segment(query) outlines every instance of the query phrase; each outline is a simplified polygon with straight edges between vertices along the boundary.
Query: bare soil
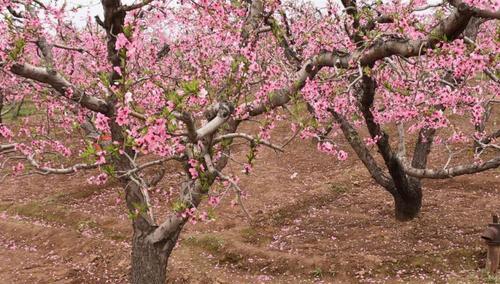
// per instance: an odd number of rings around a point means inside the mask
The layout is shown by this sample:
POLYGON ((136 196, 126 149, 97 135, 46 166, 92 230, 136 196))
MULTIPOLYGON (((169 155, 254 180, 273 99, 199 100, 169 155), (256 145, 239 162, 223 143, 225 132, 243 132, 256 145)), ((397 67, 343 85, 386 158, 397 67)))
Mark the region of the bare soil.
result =
MULTIPOLYGON (((181 239, 169 262, 169 283, 500 283, 498 278, 486 277, 483 270, 487 250, 479 237, 494 212, 500 212, 500 173, 499 169, 475 175, 439 181, 425 180, 424 185, 424 203, 420 216, 409 223, 396 222, 393 216, 393 201, 390 195, 372 181, 364 167, 351 152, 348 161, 344 162, 317 152, 314 142, 297 139, 287 146, 284 155, 262 148, 251 176, 242 175, 239 164, 231 163, 228 173, 240 173, 242 188, 248 193, 243 202, 253 218, 249 221, 239 206, 231 206, 232 196, 228 196, 215 211, 216 219, 208 224, 189 224, 182 234, 181 239)), ((10 178, 0 185, 0 283, 126 283, 129 266, 131 228, 118 185, 112 182, 103 187, 89 186, 85 179, 96 173, 79 173, 69 176, 35 176, 10 178)), ((162 217, 168 212, 167 192, 180 177, 178 166, 172 164, 165 182, 154 196, 156 203, 155 211, 162 217)), ((287 130, 281 125, 276 131, 278 140, 285 141, 287 130)), ((247 149, 236 145, 237 158, 242 160, 247 149)))

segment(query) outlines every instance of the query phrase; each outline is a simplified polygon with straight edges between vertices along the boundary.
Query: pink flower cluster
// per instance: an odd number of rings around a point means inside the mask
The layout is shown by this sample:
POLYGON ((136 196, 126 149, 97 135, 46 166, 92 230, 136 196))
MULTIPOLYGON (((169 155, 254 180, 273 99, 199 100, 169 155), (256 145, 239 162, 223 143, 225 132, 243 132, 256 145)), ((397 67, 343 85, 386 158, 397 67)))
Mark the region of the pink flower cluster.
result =
POLYGON ((192 179, 196 179, 198 178, 200 173, 198 172, 202 172, 205 170, 203 164, 199 163, 200 162, 194 159, 190 159, 188 162, 189 166, 189 172, 191 176, 192 179))
POLYGON ((104 173, 102 173, 96 176, 91 176, 91 177, 87 179, 87 181, 89 184, 98 185, 102 185, 106 183, 108 178, 108 175, 104 173))

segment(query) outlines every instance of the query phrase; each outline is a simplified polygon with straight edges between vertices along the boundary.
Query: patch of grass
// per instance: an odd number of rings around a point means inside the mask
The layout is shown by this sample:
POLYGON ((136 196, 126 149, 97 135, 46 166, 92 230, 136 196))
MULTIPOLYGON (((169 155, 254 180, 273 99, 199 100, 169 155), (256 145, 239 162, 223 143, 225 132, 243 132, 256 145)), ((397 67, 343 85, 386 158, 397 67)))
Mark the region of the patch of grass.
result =
POLYGON ((315 278, 322 278, 323 276, 323 270, 319 267, 317 268, 315 268, 311 273, 311 275, 315 278))
POLYGON ((272 225, 275 226, 279 226, 284 225, 289 218, 285 213, 278 211, 277 212, 271 213, 270 217, 269 215, 269 220, 272 225))
MULTIPOLYGON (((22 105, 18 113, 18 109, 19 105, 17 103, 15 107, 10 112, 6 114, 3 118, 6 122, 15 120, 15 119, 23 117, 27 117, 35 114, 39 111, 38 110, 33 102, 29 101, 25 101, 22 105), (17 113, 17 117, 15 116, 17 113)), ((9 108, 10 106, 6 107, 4 108, 9 108)))
POLYGON ((27 217, 42 219, 48 221, 55 222, 59 222, 61 218, 61 213, 59 210, 51 211, 46 210, 46 206, 38 202, 29 202, 31 203, 14 205, 8 209, 10 213, 19 215, 27 217))
POLYGON ((486 269, 482 269, 484 270, 481 270, 481 280, 485 282, 482 283, 491 284, 500 284, 500 275, 493 275, 489 273, 486 269))
POLYGON ((32 202, 24 204, 12 205, 7 211, 8 213, 46 221, 49 222, 66 225, 71 227, 79 231, 81 230, 82 222, 88 224, 95 224, 95 227, 97 227, 97 223, 90 219, 84 219, 80 216, 69 211, 62 206, 58 205, 48 204, 41 202, 32 202))
POLYGON ((490 284, 500 284, 500 277, 492 275, 488 275, 484 278, 485 282, 485 283, 490 284))
POLYGON ((243 256, 234 252, 229 251, 225 251, 223 254, 221 261, 222 262, 230 263, 235 264, 241 262, 241 261, 243 258, 243 256))
POLYGON ((446 269, 446 262, 444 262, 442 257, 429 257, 425 255, 416 255, 406 261, 409 265, 409 267, 413 268, 417 268, 427 272, 432 272, 433 269, 438 268, 442 269, 446 269))
POLYGON ((477 269, 478 261, 485 258, 486 256, 485 252, 482 252, 476 249, 472 248, 457 248, 459 249, 454 249, 443 255, 443 257, 449 260, 452 266, 459 266, 464 267, 468 269, 477 269))
POLYGON ((349 191, 347 187, 346 186, 333 183, 328 183, 330 191, 337 194, 341 194, 345 193, 349 191))
POLYGON ((267 241, 269 239, 268 238, 259 232, 257 228, 252 227, 248 227, 241 230, 240 233, 244 241, 244 242, 252 244, 261 244, 267 241))
POLYGON ((293 203, 280 208, 262 217, 254 222, 254 226, 260 227, 265 226, 281 226, 286 225, 292 223, 294 219, 308 211, 311 206, 320 207, 324 206, 331 203, 339 197, 339 194, 329 194, 322 193, 313 195, 306 196, 300 200, 293 203))
POLYGON ((198 247, 204 250, 213 254, 220 253, 224 245, 224 241, 220 238, 216 236, 208 235, 204 235, 206 236, 197 237, 191 236, 184 240, 184 244, 188 245, 189 246, 193 246, 198 247))
POLYGON ((115 241, 125 241, 129 239, 129 237, 124 235, 118 234, 117 233, 107 234, 105 230, 104 232, 105 232, 104 236, 115 241))
POLYGON ((64 191, 58 192, 45 198, 44 200, 48 203, 67 203, 74 199, 78 200, 87 198, 95 194, 100 191, 104 190, 104 189, 97 187, 93 188, 85 189, 80 189, 72 191, 64 191))
POLYGON ((0 211, 5 211, 9 209, 7 208, 9 208, 15 203, 11 202, 0 202, 0 211))
POLYGON ((191 236, 184 240, 184 244, 188 246, 195 247, 199 248, 211 254, 216 256, 219 262, 223 263, 227 263, 236 264, 242 262, 243 256, 239 254, 228 249, 223 239, 217 236, 211 235, 205 235, 203 236, 191 236))
POLYGON ((81 220, 83 221, 79 221, 76 226, 78 231, 81 232, 82 232, 88 229, 94 229, 98 227, 98 224, 93 220, 81 220))
POLYGON ((464 277, 455 279, 451 279, 448 283, 453 284, 461 284, 465 283, 470 284, 500 284, 500 276, 491 275, 484 269, 480 270, 482 271, 477 272, 473 272, 464 277))

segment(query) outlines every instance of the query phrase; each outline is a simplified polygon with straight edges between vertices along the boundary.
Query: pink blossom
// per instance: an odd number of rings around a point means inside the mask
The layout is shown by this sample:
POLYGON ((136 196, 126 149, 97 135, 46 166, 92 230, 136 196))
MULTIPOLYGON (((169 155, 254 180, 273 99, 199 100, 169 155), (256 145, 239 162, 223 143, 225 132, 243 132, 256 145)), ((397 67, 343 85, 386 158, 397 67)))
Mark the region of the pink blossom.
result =
POLYGON ((10 129, 5 126, 2 124, 0 124, 0 136, 10 140, 13 136, 13 135, 10 129))
POLYGON ((13 170, 13 175, 18 175, 22 173, 24 171, 25 167, 23 163, 19 162, 19 163, 14 166, 13 165, 12 172, 13 170))
POLYGON ((210 196, 208 200, 208 204, 214 207, 218 205, 220 202, 220 197, 216 196, 210 196))
POLYGON ((90 184, 97 185, 101 185, 105 184, 108 178, 108 175, 104 173, 102 173, 97 176, 93 176, 87 179, 87 182, 90 184))
POLYGON ((95 123, 96 128, 100 131, 105 132, 110 132, 109 123, 108 125, 109 118, 106 116, 100 113, 99 112, 96 116, 95 123))
POLYGON ((342 150, 340 150, 337 152, 337 156, 339 160, 344 161, 348 158, 348 154, 344 151, 342 150))
POLYGON ((122 33, 119 33, 116 37, 115 49, 118 50, 123 49, 121 48, 127 47, 130 43, 126 36, 122 33))
POLYGON ((194 179, 198 178, 199 174, 197 168, 199 168, 199 162, 197 160, 191 159, 188 162, 189 166, 190 164, 189 170, 188 170, 192 179, 194 179))
POLYGON ((317 145, 319 151, 329 154, 334 154, 336 151, 333 144, 329 142, 321 142, 323 143, 318 143, 318 147, 317 145))
POLYGON ((117 124, 121 126, 128 125, 130 122, 128 117, 131 111, 130 110, 128 107, 122 107, 117 110, 117 115, 116 120, 117 124))
POLYGON ((243 168, 242 172, 248 175, 252 170, 252 165, 251 165, 247 163, 246 162, 243 166, 243 168))
POLYGON ((133 102, 133 96, 131 92, 126 92, 124 96, 124 100, 125 104, 131 104, 129 103, 133 102))
POLYGON ((96 153, 98 158, 96 162, 96 164, 101 165, 106 163, 106 151, 100 151, 96 153))

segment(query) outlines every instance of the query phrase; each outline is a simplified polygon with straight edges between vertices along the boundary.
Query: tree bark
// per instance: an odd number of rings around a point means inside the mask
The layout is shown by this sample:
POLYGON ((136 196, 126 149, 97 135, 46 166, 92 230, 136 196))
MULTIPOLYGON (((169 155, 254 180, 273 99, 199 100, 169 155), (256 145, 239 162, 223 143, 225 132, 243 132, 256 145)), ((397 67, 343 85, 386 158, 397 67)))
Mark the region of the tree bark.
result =
POLYGON ((409 182, 404 188, 402 187, 397 188, 393 194, 395 205, 395 218, 399 221, 408 221, 412 220, 417 217, 420 212, 422 204, 422 198, 423 196, 420 182, 409 182))
POLYGON ((3 94, 0 94, 0 125, 2 122, 2 116, 3 104, 4 98, 3 94))
POLYGON ((133 284, 162 284, 166 283, 167 267, 168 260, 172 251, 175 246, 180 230, 179 230, 172 239, 157 243, 152 243, 145 238, 146 235, 141 233, 134 233, 132 244, 131 269, 130 282, 133 284))

